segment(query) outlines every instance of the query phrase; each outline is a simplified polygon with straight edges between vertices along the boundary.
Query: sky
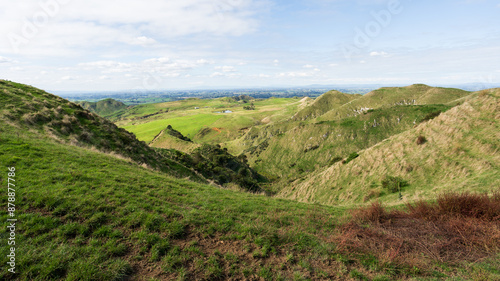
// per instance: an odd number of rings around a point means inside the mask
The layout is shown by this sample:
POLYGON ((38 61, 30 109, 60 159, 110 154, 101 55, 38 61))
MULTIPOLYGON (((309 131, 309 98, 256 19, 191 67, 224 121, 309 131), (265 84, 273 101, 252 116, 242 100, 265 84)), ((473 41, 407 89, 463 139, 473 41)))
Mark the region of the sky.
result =
POLYGON ((50 91, 76 91, 165 90, 226 88, 290 87, 314 85, 378 84, 384 85, 424 83, 432 85, 471 83, 500 83, 500 0, 246 0, 30 0, 16 1, 0 0, 0 78, 32 85, 50 91))

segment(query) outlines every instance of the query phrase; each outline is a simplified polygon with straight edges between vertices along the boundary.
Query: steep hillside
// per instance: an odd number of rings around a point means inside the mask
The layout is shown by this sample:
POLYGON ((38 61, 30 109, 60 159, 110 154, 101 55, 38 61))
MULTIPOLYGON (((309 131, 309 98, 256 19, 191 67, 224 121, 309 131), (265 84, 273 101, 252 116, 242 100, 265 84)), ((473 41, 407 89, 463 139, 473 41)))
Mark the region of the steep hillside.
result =
POLYGON ((433 87, 421 84, 417 84, 406 87, 387 87, 376 90, 341 106, 333 109, 321 116, 318 120, 325 121, 343 118, 357 115, 368 109, 373 109, 383 107, 388 107, 396 105, 415 105, 438 104, 445 104, 466 96, 471 93, 460 89, 433 87))
POLYGON ((0 80, 1 101, 0 110, 9 123, 15 126, 20 130, 32 130, 41 135, 47 135, 62 143, 94 149, 109 154, 113 154, 153 169, 157 169, 169 174, 180 177, 189 177, 193 179, 205 181, 190 169, 170 159, 163 157, 145 143, 137 140, 135 136, 127 131, 118 127, 109 121, 84 109, 78 105, 46 92, 26 85, 0 80))
POLYGON ((81 107, 92 112, 104 117, 110 116, 116 112, 127 108, 127 105, 119 101, 109 98, 107 99, 101 100, 97 102, 89 102, 85 101, 77 102, 81 107))
POLYGON ((315 99, 313 103, 305 107, 294 115, 293 118, 295 120, 300 120, 313 119, 320 116, 329 111, 339 107, 362 96, 358 94, 354 95, 350 94, 345 94, 338 91, 330 91, 326 93, 315 99))
MULTIPOLYGON (((5 93, 2 97, 5 105, 4 114, 12 123, 22 129, 34 129, 41 135, 48 135, 60 142, 89 148, 128 159, 140 165, 178 177, 187 177, 197 181, 204 182, 208 179, 218 184, 235 184, 252 191, 260 191, 259 182, 264 182, 264 178, 250 168, 242 159, 235 157, 224 151, 220 151, 216 148, 207 150, 203 157, 198 157, 196 153, 191 155, 172 149, 166 151, 148 146, 145 142, 138 141, 134 135, 103 118, 82 108, 75 104, 35 88, 10 82, 0 81, 1 89, 5 93)), ((190 140, 170 127, 166 129, 169 134, 181 140, 190 140)))
POLYGON ((402 132, 411 128, 423 120, 430 119, 451 108, 451 104, 455 105, 459 102, 456 98, 462 98, 469 93, 462 90, 430 87, 425 85, 413 85, 408 87, 396 88, 383 88, 363 96, 348 95, 333 91, 327 93, 318 99, 310 106, 299 111, 299 115, 308 112, 305 116, 312 116, 311 110, 316 108, 319 115, 332 106, 336 107, 318 118, 299 121, 288 120, 264 126, 253 127, 240 139, 226 144, 230 151, 235 154, 244 153, 253 167, 270 178, 280 179, 281 183, 274 186, 278 190, 292 180, 346 158, 350 154, 369 147, 389 137, 402 132))
POLYGON ((288 122, 283 124, 270 126, 262 128, 254 128, 241 139, 239 143, 250 147, 243 150, 252 166, 258 171, 271 178, 280 178, 285 181, 279 185, 287 185, 288 181, 308 174, 345 158, 350 154, 372 146, 383 140, 412 128, 421 121, 435 116, 452 107, 441 105, 406 106, 399 105, 393 107, 370 110, 354 117, 350 117, 339 120, 325 121, 314 123, 288 122))
MULTIPOLYGON (((408 280, 434 277, 482 280, 498 280, 497 238, 487 236, 489 244, 471 245, 462 250, 463 233, 454 225, 437 243, 453 248, 453 255, 465 258, 449 260, 444 254, 428 255, 419 249, 435 248, 432 240, 421 240, 426 234, 425 221, 417 225, 422 230, 417 239, 413 238, 410 245, 418 244, 418 248, 409 253, 406 246, 399 252, 394 252, 395 243, 401 244, 400 232, 404 234, 408 227, 376 224, 391 230, 373 238, 372 228, 344 225, 349 218, 344 216, 346 209, 307 204, 221 189, 176 178, 152 171, 111 156, 79 147, 64 144, 29 130, 22 131, 0 117, 0 162, 5 167, 15 168, 15 172, 9 175, 6 168, 0 175, 0 183, 7 184, 7 177, 15 179, 15 207, 14 218, 18 219, 15 231, 16 275, 4 270, 0 272, 1 280, 199 280, 353 280, 361 278, 375 280, 408 280), (364 243, 372 243, 381 239, 384 251, 372 251, 373 247, 365 247, 364 243), (418 259, 407 259, 413 252, 418 259)), ((6 270, 9 261, 10 247, 0 247, 0 261, 6 270)), ((497 235, 482 225, 481 231, 471 232, 480 238, 482 233, 497 235)), ((1 227, 0 238, 10 236, 9 228, 1 227)), ((4 210, 0 215, 2 222, 13 218, 4 210)), ((6 207, 8 196, 1 196, 0 203, 6 207)))
POLYGON ((255 192, 261 192, 261 184, 268 180, 248 166, 246 156, 236 157, 228 153, 227 149, 222 149, 219 145, 201 144, 196 144, 169 125, 166 129, 162 130, 158 136, 154 138, 150 145, 157 148, 159 153, 182 164, 195 170, 205 177, 214 181, 218 184, 225 186, 236 185, 244 190, 255 192))
POLYGON ((433 198, 437 193, 445 191, 463 191, 470 190, 490 192, 498 189, 500 185, 500 89, 495 89, 474 94, 462 104, 408 131, 392 137, 370 148, 359 152, 359 157, 345 164, 339 162, 326 169, 312 174, 289 185, 282 190, 279 197, 297 200, 304 202, 316 202, 333 205, 359 203, 375 200, 398 202, 400 186, 402 190, 402 199, 406 201, 433 198), (399 186, 390 190, 398 182, 399 186))

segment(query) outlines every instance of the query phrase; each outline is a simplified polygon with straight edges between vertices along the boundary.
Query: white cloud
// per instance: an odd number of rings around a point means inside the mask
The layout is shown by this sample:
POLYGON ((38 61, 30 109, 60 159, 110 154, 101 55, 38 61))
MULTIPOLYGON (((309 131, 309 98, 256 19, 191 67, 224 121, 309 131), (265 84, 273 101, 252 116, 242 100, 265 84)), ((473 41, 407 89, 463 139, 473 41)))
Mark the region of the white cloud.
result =
POLYGON ((65 76, 61 77, 62 82, 63 81, 67 81, 76 80, 77 78, 73 76, 65 76))
POLYGON ((278 77, 292 77, 290 78, 299 77, 309 77, 313 75, 311 73, 303 72, 284 72, 286 73, 282 73, 278 74, 278 77))
POLYGON ((250 0, 227 1, 223 0, 187 0, 179 1, 149 0, 146 4, 139 0, 105 1, 94 0, 80 1, 55 1, 24 0, 15 2, 0 1, 0 11, 8 11, 1 14, 2 20, 0 27, 0 33, 5 35, 5 40, 0 40, 0 52, 9 53, 61 56, 70 56, 92 50, 88 47, 109 47, 120 43, 133 46, 150 46, 159 44, 167 40, 191 36, 239 36, 256 31, 259 24, 255 18, 262 7, 262 1, 250 0), (46 3, 63 3, 47 9, 42 8, 41 4, 46 3), (16 38, 16 50, 8 38, 16 38), (222 10, 218 2, 227 3, 222 10))
POLYGON ((219 72, 215 72, 210 75, 211 78, 224 76, 224 74, 219 72))
POLYGON ((5 57, 0 56, 0 63, 9 63, 13 61, 5 57))
POLYGON ((376 56, 387 57, 389 56, 388 53, 382 51, 380 52, 374 51, 370 53, 370 56, 376 56))
POLYGON ((302 67, 304 68, 315 68, 315 66, 313 65, 307 64, 302 67))
POLYGON ((229 72, 236 72, 236 69, 232 66, 218 66, 214 68, 216 69, 214 70, 219 70, 226 73, 229 72))
POLYGON ((204 59, 199 59, 195 62, 199 65, 203 65, 212 64, 215 62, 204 59))
MULTIPOLYGON (((135 63, 128 63, 113 61, 97 61, 77 64, 77 68, 88 71, 95 70, 100 70, 102 74, 119 73, 157 73, 166 77, 179 77, 180 72, 184 72, 206 64, 206 60, 189 61, 187 60, 176 60, 165 57, 161 57, 148 59, 135 63)), ((228 72, 232 69, 221 67, 222 71, 228 72)))
POLYGON ((152 38, 149 38, 145 36, 139 36, 130 41, 130 44, 135 45, 145 46, 149 46, 153 45, 157 43, 157 41, 152 38))

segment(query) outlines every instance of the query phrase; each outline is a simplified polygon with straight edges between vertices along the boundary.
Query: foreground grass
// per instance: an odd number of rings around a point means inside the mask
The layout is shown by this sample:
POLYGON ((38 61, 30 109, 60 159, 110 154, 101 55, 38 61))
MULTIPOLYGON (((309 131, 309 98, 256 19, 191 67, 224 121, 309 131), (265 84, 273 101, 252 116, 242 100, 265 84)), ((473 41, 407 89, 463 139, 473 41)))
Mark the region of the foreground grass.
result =
MULTIPOLYGON (((345 209, 305 204, 226 190, 169 177, 140 167, 133 163, 82 148, 63 145, 30 132, 19 132, 4 123, 0 123, 0 162, 5 171, 0 174, 0 182, 5 186, 8 166, 16 166, 16 215, 19 222, 16 234, 16 275, 10 275, 3 266, 0 276, 1 280, 124 280, 128 278, 135 280, 174 280, 215 280, 219 279, 274 280, 371 280, 407 279, 412 276, 427 279, 433 276, 472 276, 478 280, 483 277, 499 277, 495 264, 488 260, 473 265, 438 263, 428 268, 415 268, 405 264, 389 263, 361 252, 344 252, 340 246, 345 209)), ((7 261, 8 247, 1 247, 0 262, 5 265, 7 261)), ((3 243, 9 232, 3 227, 0 233, 3 243)), ((8 217, 3 208, 0 220, 5 222, 8 217)), ((2 195, 1 204, 6 206, 7 197, 2 195)))
MULTIPOLYGON (((3 167, 16 166, 17 190, 16 201, 19 224, 16 235, 17 249, 17 278, 25 280, 54 280, 62 278, 70 280, 113 280, 128 276, 140 277, 144 274, 162 279, 184 276, 188 279, 198 279, 231 276, 258 275, 265 267, 260 263, 271 256, 281 256, 286 247, 297 254, 316 249, 320 253, 331 247, 321 242, 315 235, 325 234, 335 228, 335 217, 341 211, 331 208, 306 205, 288 201, 274 200, 261 196, 229 191, 172 178, 141 168, 132 163, 80 148, 63 146, 48 140, 35 140, 29 132, 18 135, 2 124, 0 161, 3 167)), ((281 262, 266 264, 268 272, 278 271, 281 262)), ((14 277, 4 270, 0 274, 1 280, 10 280, 14 277)), ((2 264, 6 264, 7 247, 2 247, 2 264)), ((4 239, 8 234, 4 227, 1 234, 4 239)), ((1 180, 5 183, 7 174, 3 172, 1 180)), ((7 203, 6 197, 2 195, 2 205, 7 203)), ((2 220, 7 221, 6 213, 2 212, 2 220)))

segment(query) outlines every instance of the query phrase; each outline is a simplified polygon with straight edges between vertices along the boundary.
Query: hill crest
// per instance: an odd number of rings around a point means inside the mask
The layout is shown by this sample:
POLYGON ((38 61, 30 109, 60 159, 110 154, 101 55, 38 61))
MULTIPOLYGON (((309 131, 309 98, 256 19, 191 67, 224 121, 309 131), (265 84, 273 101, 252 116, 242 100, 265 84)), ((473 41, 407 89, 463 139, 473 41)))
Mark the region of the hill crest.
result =
POLYGON ((478 191, 491 191, 489 187, 500 186, 500 180, 498 172, 500 164, 500 134, 498 130, 500 119, 499 111, 500 107, 500 89, 494 90, 472 94, 464 103, 451 109, 432 120, 423 123, 410 130, 394 136, 369 148, 358 152, 359 157, 346 164, 339 162, 321 171, 314 172, 305 178, 296 181, 281 191, 279 197, 306 202, 315 202, 332 205, 362 203, 372 200, 385 200, 397 202, 397 194, 386 193, 381 184, 385 176, 400 177, 411 185, 403 190, 403 200, 431 199, 438 191, 464 191, 472 189, 478 191))

